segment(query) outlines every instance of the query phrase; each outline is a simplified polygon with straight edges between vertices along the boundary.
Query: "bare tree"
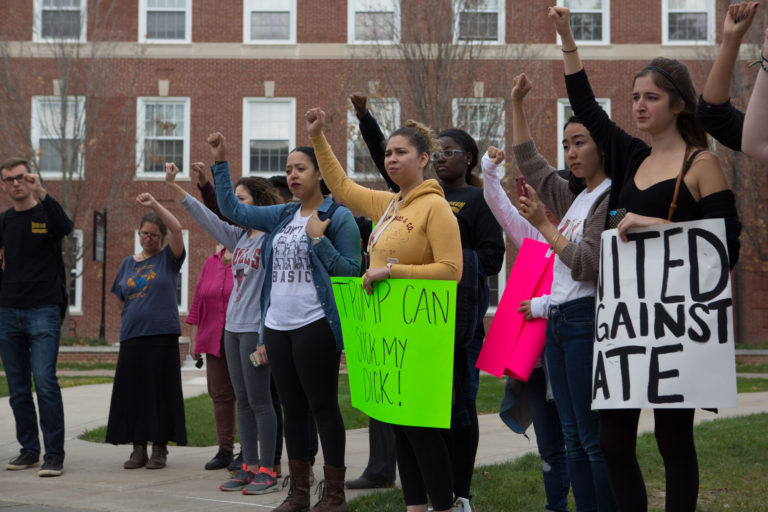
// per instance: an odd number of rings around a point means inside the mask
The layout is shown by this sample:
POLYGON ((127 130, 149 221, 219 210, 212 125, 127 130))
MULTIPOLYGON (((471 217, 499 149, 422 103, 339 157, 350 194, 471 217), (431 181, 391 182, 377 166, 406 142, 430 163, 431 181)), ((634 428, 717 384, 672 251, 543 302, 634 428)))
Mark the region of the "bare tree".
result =
MULTIPOLYGON (((505 97, 511 88, 511 77, 525 65, 533 67, 533 51, 528 44, 506 44, 505 27, 524 11, 522 2, 516 2, 516 12, 503 12, 504 0, 406 0, 399 2, 384 0, 357 0, 360 10, 354 12, 353 43, 359 43, 360 67, 344 87, 365 91, 373 98, 373 115, 384 120, 384 125, 396 126, 399 120, 392 103, 375 100, 393 98, 398 101, 403 119, 414 118, 434 128, 453 126, 464 129, 474 136, 482 150, 490 145, 503 146, 505 135, 505 97)), ((527 34, 516 33, 514 39, 521 42, 528 41, 527 34)), ((366 173, 374 170, 368 166, 363 170, 354 171, 366 173)), ((356 124, 353 118, 349 125, 356 124)))
MULTIPOLYGON (((130 70, 137 71, 137 58, 116 59, 117 38, 111 34, 113 2, 90 1, 81 3, 88 8, 62 9, 59 4, 35 14, 33 42, 25 41, 19 32, 0 34, 0 73, 4 78, 0 83, 0 153, 28 158, 77 226, 89 226, 89 214, 95 209, 106 208, 116 214, 124 202, 120 196, 135 172, 136 131, 131 120, 135 105, 124 99, 133 97, 130 70)), ((88 254, 90 243, 85 235, 79 240, 72 234, 63 241, 64 262, 68 289, 77 275, 73 273, 79 260, 88 254)), ((26 25, 20 13, 10 10, 10 20, 2 25, 10 31, 26 25)), ((111 215, 109 221, 114 222, 118 217, 111 215)))

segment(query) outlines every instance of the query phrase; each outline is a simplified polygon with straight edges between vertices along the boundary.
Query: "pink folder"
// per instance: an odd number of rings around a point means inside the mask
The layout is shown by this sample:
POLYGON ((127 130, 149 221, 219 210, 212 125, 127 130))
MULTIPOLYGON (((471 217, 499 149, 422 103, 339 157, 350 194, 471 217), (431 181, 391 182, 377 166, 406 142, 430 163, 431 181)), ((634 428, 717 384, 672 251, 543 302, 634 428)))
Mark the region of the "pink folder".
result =
POLYGON ((522 301, 550 293, 553 275, 554 253, 546 255, 550 248, 548 244, 525 238, 512 269, 500 302, 488 332, 476 365, 480 369, 498 377, 507 375, 520 380, 527 381, 544 348, 546 324, 545 317, 526 321, 523 314, 517 311, 522 301))

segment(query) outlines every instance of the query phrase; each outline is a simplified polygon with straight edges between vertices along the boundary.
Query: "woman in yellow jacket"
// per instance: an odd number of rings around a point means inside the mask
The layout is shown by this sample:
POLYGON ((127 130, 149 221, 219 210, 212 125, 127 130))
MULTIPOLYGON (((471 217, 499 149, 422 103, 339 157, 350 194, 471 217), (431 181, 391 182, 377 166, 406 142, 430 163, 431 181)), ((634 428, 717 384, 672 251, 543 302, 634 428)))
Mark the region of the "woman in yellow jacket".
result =
MULTIPOLYGON (((385 154, 385 167, 389 175, 400 187, 399 193, 377 191, 358 185, 349 179, 336 158, 323 133, 325 113, 316 107, 306 113, 307 127, 325 183, 337 199, 349 207, 377 221, 369 240, 370 267, 364 276, 363 284, 370 293, 375 282, 390 278, 413 279, 460 280, 462 265, 461 241, 457 222, 439 184, 433 179, 424 180, 423 173, 434 147, 434 137, 429 128, 413 121, 392 133, 387 142, 385 154)), ((451 510, 453 504, 451 466, 447 440, 448 429, 427 428, 395 425, 398 463, 406 506, 409 512, 426 512, 428 494, 435 512, 451 510)))

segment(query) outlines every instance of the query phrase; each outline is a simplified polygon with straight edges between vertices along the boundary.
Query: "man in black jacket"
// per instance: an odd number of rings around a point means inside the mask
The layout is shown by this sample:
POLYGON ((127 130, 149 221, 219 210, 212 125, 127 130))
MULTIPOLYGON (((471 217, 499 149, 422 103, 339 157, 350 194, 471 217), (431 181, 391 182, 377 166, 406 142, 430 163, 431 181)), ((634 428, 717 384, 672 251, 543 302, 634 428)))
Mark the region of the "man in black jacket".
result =
POLYGON ((39 175, 32 174, 28 161, 13 157, 0 164, 0 184, 9 197, 13 207, 0 216, 0 247, 3 251, 3 278, 0 284, 0 352, 7 378, 10 394, 10 403, 15 418, 17 439, 21 445, 21 454, 6 464, 7 470, 21 470, 37 465, 41 452, 38 431, 37 416, 31 390, 31 374, 34 378, 45 451, 44 462, 39 471, 39 476, 59 476, 62 472, 64 453, 64 420, 62 398, 56 375, 56 366, 60 337, 60 314, 67 305, 61 247, 62 238, 72 231, 73 223, 61 207, 42 186, 39 175))

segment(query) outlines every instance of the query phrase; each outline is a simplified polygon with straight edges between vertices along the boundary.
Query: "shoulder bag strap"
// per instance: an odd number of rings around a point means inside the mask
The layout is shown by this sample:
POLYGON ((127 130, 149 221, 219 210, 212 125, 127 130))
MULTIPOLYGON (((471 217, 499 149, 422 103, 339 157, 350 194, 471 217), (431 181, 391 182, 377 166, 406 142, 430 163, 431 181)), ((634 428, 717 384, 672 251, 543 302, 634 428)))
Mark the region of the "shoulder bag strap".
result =
MULTIPOLYGON (((684 176, 690 168, 697 155, 704 151, 703 149, 698 149, 692 153, 689 157, 685 158, 682 166, 680 172, 677 177, 673 197, 668 212, 667 221, 671 221, 673 215, 677 208, 677 200, 681 183, 684 176)), ((687 155, 687 148, 686 153, 687 155)))

